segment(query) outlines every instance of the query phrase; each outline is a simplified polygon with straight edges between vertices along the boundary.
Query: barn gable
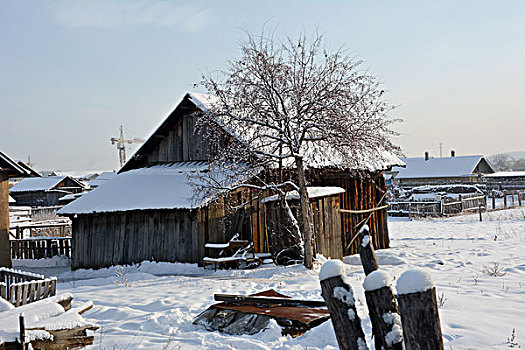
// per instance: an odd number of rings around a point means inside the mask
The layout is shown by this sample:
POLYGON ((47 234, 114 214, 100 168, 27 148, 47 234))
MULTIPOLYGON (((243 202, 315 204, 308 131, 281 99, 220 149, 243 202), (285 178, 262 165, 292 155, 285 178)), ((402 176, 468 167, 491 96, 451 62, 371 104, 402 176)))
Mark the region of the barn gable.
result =
POLYGON ((160 163, 170 162, 205 161, 209 160, 212 151, 209 143, 202 137, 201 133, 196 132, 196 124, 199 114, 202 110, 202 106, 195 97, 188 93, 184 97, 182 101, 170 112, 164 121, 131 158, 120 170, 119 173, 160 163))

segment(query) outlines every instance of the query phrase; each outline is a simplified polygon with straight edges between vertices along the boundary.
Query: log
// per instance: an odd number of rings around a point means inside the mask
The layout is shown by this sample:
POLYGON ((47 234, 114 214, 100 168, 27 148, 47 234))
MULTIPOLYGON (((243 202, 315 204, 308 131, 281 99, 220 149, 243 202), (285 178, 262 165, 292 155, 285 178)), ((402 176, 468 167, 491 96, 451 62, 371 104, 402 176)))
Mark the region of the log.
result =
POLYGON ((25 326, 24 315, 22 312, 19 316, 20 341, 21 350, 26 350, 26 337, 25 326))
POLYGON ((397 285, 399 309, 402 323, 406 350, 443 350, 444 348, 437 303, 436 290, 430 275, 422 270, 410 270, 403 273, 398 280, 397 285))
POLYGON ((327 304, 323 301, 305 300, 289 298, 277 297, 253 296, 238 295, 226 294, 214 294, 214 298, 216 301, 220 301, 236 303, 244 303, 267 304, 272 304, 295 305, 302 305, 312 307, 323 307, 327 304))
POLYGON ((372 272, 378 270, 378 264, 375 252, 373 245, 372 238, 368 225, 364 225, 359 232, 361 243, 358 248, 362 264, 364 269, 365 275, 368 275, 372 272))
POLYGON ((365 339, 360 320, 357 314, 352 287, 343 280, 344 266, 340 260, 328 260, 322 267, 319 275, 322 292, 323 297, 330 313, 331 319, 338 343, 340 349, 344 350, 357 349, 361 350, 368 349, 365 339))
POLYGON ((391 279, 384 271, 377 270, 366 277, 363 285, 370 318, 372 325, 373 336, 375 340, 375 346, 376 350, 400 350, 404 349, 403 342, 403 337, 401 321, 396 302, 391 286, 391 279))

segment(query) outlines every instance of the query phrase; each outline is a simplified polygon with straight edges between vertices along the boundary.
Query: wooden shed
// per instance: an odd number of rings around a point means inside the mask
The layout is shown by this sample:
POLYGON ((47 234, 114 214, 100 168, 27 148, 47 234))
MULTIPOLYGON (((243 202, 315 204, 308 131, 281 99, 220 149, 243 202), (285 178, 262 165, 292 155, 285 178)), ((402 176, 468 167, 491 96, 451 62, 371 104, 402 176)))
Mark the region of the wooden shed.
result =
POLYGON ((23 177, 31 175, 26 169, 22 167, 4 153, 0 151, 0 267, 11 267, 11 259, 9 239, 9 190, 8 179, 12 177, 23 177))
MULTIPOLYGON (((253 191, 247 190, 225 193, 218 192, 204 197, 195 191, 195 182, 204 181, 208 175, 208 161, 213 154, 221 151, 212 146, 196 129, 195 124, 209 100, 209 95, 187 94, 143 145, 121 169, 116 177, 61 209, 58 214, 69 216, 73 222, 73 268, 98 268, 109 265, 135 263, 145 260, 191 262, 201 263, 203 258, 208 254, 205 247, 207 243, 226 243, 237 233, 240 238, 252 241, 256 252, 270 252, 271 235, 266 218, 267 207, 253 191), (241 203, 248 203, 244 206, 237 207, 241 203)), ((381 171, 402 163, 395 156, 389 155, 363 171, 345 172, 332 168, 312 169, 308 175, 311 187, 340 187, 340 192, 311 201, 318 221, 317 252, 337 258, 356 252, 357 245, 349 245, 359 223, 372 213, 369 224, 373 235, 377 235, 378 248, 387 248, 389 243, 386 221, 385 192, 384 180, 381 171), (329 212, 330 218, 323 216, 329 212)))

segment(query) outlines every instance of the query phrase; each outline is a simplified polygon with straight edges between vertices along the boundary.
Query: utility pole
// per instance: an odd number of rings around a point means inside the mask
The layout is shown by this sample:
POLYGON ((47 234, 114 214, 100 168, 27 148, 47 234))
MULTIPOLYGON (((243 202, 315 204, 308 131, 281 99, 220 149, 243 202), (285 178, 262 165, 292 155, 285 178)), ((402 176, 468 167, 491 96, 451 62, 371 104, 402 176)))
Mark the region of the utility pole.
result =
POLYGON ((120 134, 119 138, 114 138, 116 137, 111 138, 110 140, 113 145, 116 144, 119 153, 120 167, 122 167, 126 162, 126 154, 125 145, 127 144, 138 143, 142 143, 146 140, 140 138, 126 139, 124 137, 123 125, 121 125, 120 128, 120 134))
POLYGON ((441 141, 439 144, 440 154, 440 158, 443 156, 442 151, 442 145, 443 145, 441 141))

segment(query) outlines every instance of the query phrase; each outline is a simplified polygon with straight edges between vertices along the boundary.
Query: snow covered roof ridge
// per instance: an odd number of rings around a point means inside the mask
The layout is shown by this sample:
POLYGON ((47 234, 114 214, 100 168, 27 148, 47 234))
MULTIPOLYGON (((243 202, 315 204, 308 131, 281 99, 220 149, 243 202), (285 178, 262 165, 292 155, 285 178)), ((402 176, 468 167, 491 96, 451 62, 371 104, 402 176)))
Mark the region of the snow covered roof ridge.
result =
POLYGON ((3 168, 4 172, 6 169, 11 175, 18 176, 29 176, 30 172, 12 159, 0 150, 0 168, 3 168))
POLYGON ((447 157, 431 158, 427 160, 423 157, 416 157, 402 158, 401 160, 406 164, 405 168, 395 167, 391 170, 399 173, 394 177, 398 179, 407 178, 417 178, 440 177, 456 177, 471 176, 480 162, 482 162, 485 158, 481 155, 472 155, 468 156, 461 156, 447 157))
MULTIPOLYGON (((340 160, 344 158, 341 153, 328 145, 320 145, 317 147, 313 147, 306 145, 304 150, 304 156, 307 166, 315 168, 327 167, 340 168, 346 170, 380 171, 389 169, 394 166, 404 166, 404 163, 394 154, 384 149, 372 149, 365 151, 354 152, 349 158, 353 158, 351 164, 345 164, 340 160)), ((190 105, 204 112, 210 112, 217 108, 220 101, 218 97, 213 95, 193 92, 188 92, 183 98, 181 102, 173 108, 163 121, 148 138, 145 142, 119 171, 121 173, 144 166, 143 160, 156 146, 156 144, 163 138, 155 137, 164 135, 169 131, 177 117, 184 113, 188 113, 190 105)), ((217 123, 231 136, 243 142, 253 134, 249 132, 249 127, 241 132, 221 118, 217 118, 217 123)))

